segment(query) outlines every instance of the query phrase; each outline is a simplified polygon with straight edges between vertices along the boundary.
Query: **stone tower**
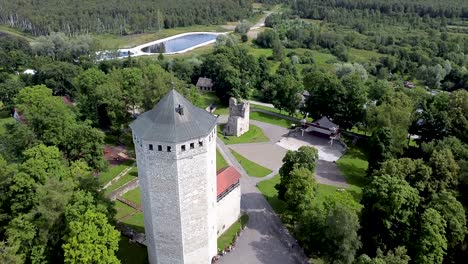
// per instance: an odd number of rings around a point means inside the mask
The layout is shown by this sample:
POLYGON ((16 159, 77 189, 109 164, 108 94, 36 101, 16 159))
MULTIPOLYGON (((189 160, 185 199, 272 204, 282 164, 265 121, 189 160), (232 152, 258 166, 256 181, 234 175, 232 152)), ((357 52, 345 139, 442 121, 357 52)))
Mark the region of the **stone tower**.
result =
POLYGON ((229 109, 230 113, 228 119, 228 121, 223 130, 223 134, 231 136, 236 136, 238 137, 245 133, 249 130, 249 126, 250 106, 249 102, 243 101, 237 102, 237 99, 233 98, 230 98, 229 103, 229 109))
POLYGON ((194 106, 176 91, 172 90, 162 98, 158 104, 151 110, 142 114, 130 126, 133 132, 133 139, 135 147, 143 204, 145 229, 150 264, 181 264, 192 263, 196 264, 211 263, 211 258, 217 254, 216 205, 216 118, 206 111, 194 106))

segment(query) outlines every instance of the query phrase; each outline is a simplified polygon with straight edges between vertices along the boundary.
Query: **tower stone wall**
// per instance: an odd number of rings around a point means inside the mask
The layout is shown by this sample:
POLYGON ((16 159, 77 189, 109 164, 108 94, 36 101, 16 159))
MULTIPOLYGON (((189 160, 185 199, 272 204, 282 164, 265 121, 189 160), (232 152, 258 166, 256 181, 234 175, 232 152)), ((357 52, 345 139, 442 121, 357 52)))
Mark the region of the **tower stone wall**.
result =
POLYGON ((166 143, 141 139, 134 131, 134 141, 141 189, 145 223, 145 228, 150 264, 164 264, 211 263, 211 259, 217 252, 216 169, 216 127, 205 137, 176 143, 166 143))
POLYGON ((229 103, 229 107, 230 113, 228 119, 228 121, 223 130, 223 134, 231 136, 240 136, 245 133, 249 130, 250 106, 249 102, 245 101, 240 101, 239 104, 235 98, 230 98, 229 103))

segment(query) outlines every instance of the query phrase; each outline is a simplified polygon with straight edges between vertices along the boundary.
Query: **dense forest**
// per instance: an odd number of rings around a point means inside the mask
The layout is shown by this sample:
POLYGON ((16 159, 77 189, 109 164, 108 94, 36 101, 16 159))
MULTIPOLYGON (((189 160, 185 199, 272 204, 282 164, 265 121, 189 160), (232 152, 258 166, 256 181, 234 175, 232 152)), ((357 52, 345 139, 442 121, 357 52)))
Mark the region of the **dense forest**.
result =
POLYGON ((88 0, 82 1, 64 0, 52 0, 40 1, 28 0, 22 1, 4 0, 0 7, 0 24, 6 24, 34 35, 45 35, 51 32, 62 32, 66 34, 101 33, 127 34, 144 32, 148 30, 156 30, 193 25, 221 24, 226 21, 235 21, 248 16, 251 12, 251 2, 243 0, 203 0, 199 1, 189 0, 143 0, 139 1, 117 0, 104 1, 88 0))

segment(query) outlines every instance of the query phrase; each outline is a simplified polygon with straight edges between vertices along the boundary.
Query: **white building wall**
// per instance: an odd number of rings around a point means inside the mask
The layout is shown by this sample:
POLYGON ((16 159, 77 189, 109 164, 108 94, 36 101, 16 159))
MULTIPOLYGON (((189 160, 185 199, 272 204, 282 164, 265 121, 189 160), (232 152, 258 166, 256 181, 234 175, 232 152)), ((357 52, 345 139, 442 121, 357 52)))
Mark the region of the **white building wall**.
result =
POLYGON ((214 128, 208 137, 177 144, 170 144, 159 142, 140 140, 138 135, 134 135, 135 148, 142 195, 142 200, 145 222, 145 228, 150 264, 211 263, 211 258, 216 255, 216 161, 216 132, 214 128), (149 150, 149 144, 153 144, 153 150, 149 150), (162 145, 162 151, 158 151, 158 145, 162 145), (171 146, 171 152, 167 152, 167 146, 171 146), (190 143, 194 143, 194 149, 190 148, 190 143), (199 146, 199 141, 203 141, 203 146, 199 146), (185 151, 182 151, 182 145, 185 145, 185 151))
POLYGON ((218 237, 224 233, 230 226, 238 220, 241 214, 240 209, 241 190, 241 186, 239 185, 221 200, 217 204, 217 232, 218 237))

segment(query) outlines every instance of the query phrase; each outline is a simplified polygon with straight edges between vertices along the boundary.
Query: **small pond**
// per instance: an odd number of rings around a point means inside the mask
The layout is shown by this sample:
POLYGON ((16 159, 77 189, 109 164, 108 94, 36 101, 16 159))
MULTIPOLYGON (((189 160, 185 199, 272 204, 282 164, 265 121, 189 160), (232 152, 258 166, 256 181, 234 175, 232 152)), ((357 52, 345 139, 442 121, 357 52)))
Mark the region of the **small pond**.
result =
POLYGON ((193 47, 201 44, 215 40, 219 34, 199 33, 196 34, 190 34, 177 37, 170 39, 145 47, 141 49, 143 52, 150 53, 176 53, 193 47))

